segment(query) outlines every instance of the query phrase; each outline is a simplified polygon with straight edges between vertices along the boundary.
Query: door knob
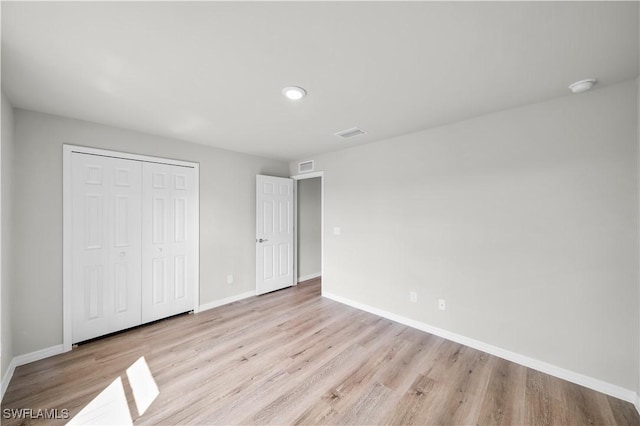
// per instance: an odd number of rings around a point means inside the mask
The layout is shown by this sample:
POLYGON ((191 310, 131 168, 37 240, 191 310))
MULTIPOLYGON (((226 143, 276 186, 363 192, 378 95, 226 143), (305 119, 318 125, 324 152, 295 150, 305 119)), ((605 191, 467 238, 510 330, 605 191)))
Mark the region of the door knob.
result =
POLYGON ((260 243, 268 241, 268 239, 264 239, 260 238, 261 239, 258 239, 259 244, 260 243))

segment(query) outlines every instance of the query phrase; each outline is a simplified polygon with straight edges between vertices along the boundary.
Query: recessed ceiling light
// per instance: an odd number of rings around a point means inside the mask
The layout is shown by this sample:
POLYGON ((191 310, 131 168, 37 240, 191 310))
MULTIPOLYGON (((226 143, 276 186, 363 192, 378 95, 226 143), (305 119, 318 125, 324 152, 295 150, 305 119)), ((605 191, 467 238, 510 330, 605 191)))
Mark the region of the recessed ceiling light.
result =
POLYGON ((295 86, 288 86, 283 89, 282 92, 285 97, 291 100, 297 100, 301 99, 306 96, 307 93, 303 88, 295 86))
POLYGON ((569 86, 569 89, 574 93, 580 93, 588 90, 592 88, 593 86, 597 81, 595 78, 590 78, 592 79, 587 79, 578 81, 573 83, 569 86))

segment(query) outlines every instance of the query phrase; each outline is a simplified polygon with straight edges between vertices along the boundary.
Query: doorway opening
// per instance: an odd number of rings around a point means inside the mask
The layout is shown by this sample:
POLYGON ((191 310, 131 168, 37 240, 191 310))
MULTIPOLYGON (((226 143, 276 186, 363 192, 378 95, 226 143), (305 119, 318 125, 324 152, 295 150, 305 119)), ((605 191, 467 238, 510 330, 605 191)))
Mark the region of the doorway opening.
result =
POLYGON ((295 276, 297 284, 321 281, 323 269, 323 198, 323 172, 292 176, 296 184, 295 196, 296 214, 295 255, 295 276))

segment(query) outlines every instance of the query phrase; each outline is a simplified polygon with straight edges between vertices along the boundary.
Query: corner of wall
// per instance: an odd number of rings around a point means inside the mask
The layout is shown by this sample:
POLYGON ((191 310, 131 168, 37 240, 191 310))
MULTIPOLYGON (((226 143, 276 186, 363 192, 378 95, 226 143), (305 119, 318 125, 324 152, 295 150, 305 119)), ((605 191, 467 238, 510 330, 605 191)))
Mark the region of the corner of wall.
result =
MULTIPOLYGON (((637 317, 638 321, 638 331, 637 335, 638 341, 638 351, 637 355, 638 359, 638 383, 636 392, 638 396, 637 397, 635 403, 636 410, 640 413, 640 277, 639 275, 638 286, 638 313, 637 317)), ((638 184, 640 189, 640 76, 636 77, 637 95, 637 131, 638 167, 638 173, 637 177, 639 181, 638 184)), ((639 199, 639 205, 638 216, 640 222, 640 196, 639 199)), ((640 244, 640 232, 639 234, 639 246, 640 244)), ((640 258, 639 260, 639 269, 640 267, 640 258)), ((640 257, 640 250, 639 255, 640 257)))
POLYGON ((2 377, 2 381, 0 389, 0 401, 1 401, 14 373, 16 368, 23 365, 60 354, 65 352, 63 345, 58 345, 18 356, 13 357, 10 362, 6 372, 2 377))
POLYGON ((0 108, 1 118, 0 166, 0 337, 0 376, 2 380, 0 391, 0 401, 3 396, 14 369, 13 335, 11 319, 11 292, 12 272, 11 251, 3 249, 11 246, 11 210, 13 193, 12 186, 14 139, 14 123, 13 108, 6 96, 2 91, 0 108))
MULTIPOLYGON (((620 395, 632 404, 640 393, 639 242, 638 223, 640 208, 638 181, 616 195, 602 213, 615 216, 618 209, 626 211, 627 222, 606 233, 635 234, 625 243, 617 238, 610 240, 627 260, 624 271, 613 262, 602 263, 613 274, 620 272, 617 299, 630 302, 624 305, 629 319, 624 321, 612 305, 594 316, 588 306, 599 301, 596 292, 610 292, 607 280, 595 279, 582 269, 591 267, 588 254, 575 263, 573 239, 564 234, 547 233, 513 238, 522 229, 523 221, 539 222, 531 213, 541 207, 523 186, 550 197, 544 207, 550 214, 540 228, 552 225, 561 230, 583 211, 582 202, 599 206, 599 198, 586 187, 583 200, 574 199, 575 183, 601 179, 591 171, 605 167, 613 171, 624 165, 626 181, 639 179, 638 118, 638 80, 603 87, 582 97, 564 97, 508 110, 393 139, 323 155, 320 159, 332 177, 325 182, 328 226, 338 220, 343 230, 351 231, 351 238, 330 238, 325 255, 325 290, 355 301, 512 351, 532 365, 549 365, 548 370, 620 395), (590 324, 576 323, 569 333, 555 333, 553 350, 544 343, 550 341, 546 330, 552 330, 569 312, 564 304, 548 304, 554 314, 545 315, 544 324, 538 321, 536 306, 546 303, 541 295, 557 290, 546 281, 530 275, 514 289, 512 277, 522 275, 505 267, 505 256, 511 246, 536 255, 512 258, 562 285, 562 295, 587 287, 593 292, 571 308, 590 324), (436 295, 449 291, 458 299, 460 311, 445 318, 437 312, 436 295), (600 336, 589 345, 607 347, 601 352, 589 350, 579 357, 574 356, 574 342, 585 342, 596 324, 600 336), (419 308, 408 303, 408 295, 414 284, 428 297, 419 308), (367 215, 383 199, 404 200, 401 205, 367 215), (498 315, 492 306, 494 294, 509 298, 508 308, 498 315), (378 170, 365 178, 352 171, 353 158, 358 158, 359 167, 378 170), (557 122, 557 111, 577 111, 570 122, 557 122), (508 193, 513 196, 505 209, 487 202, 490 196, 500 204, 508 193), (573 200, 564 204, 569 209, 558 216, 556 199, 573 200), (475 247, 468 246, 471 227, 479 234, 475 247), (387 233, 373 237, 366 231, 377 225, 387 233), (572 247, 552 253, 538 248, 555 246, 572 247), (393 248, 380 250, 378 241, 394 241, 393 248), (526 340, 513 337, 524 328, 530 331, 526 340), (531 204, 511 210, 515 199, 531 204), (488 292, 477 291, 479 282, 489 283, 488 292), (598 132, 572 132, 592 126, 598 132), (520 244, 533 236, 539 244, 520 244), (420 236, 436 237, 442 233, 440 243, 420 236), (491 247, 496 249, 491 256, 480 248, 491 247), (386 259, 373 267, 371 259, 386 259), (514 149, 516 139, 525 153, 514 149), (541 133, 526 131, 539 126, 541 133), (426 259, 430 259, 431 268, 423 266, 426 259), (394 284, 389 286, 387 277, 392 275, 394 284), (527 298, 537 292, 538 301, 527 298), (471 258, 483 259, 476 262, 466 263, 471 258), (558 262, 565 255, 570 262, 558 262), (383 228, 391 223, 401 226, 383 228), (470 159, 461 165, 460 158, 470 159), (404 185, 410 176, 411 185, 404 185)), ((587 217, 574 228, 577 236, 601 219, 599 213, 587 217)), ((619 182, 609 180, 603 194, 620 187, 619 182)))
POLYGON ((3 374, 1 378, 0 389, 0 401, 2 401, 9 384, 15 371, 16 365, 14 357, 9 364, 6 371, 3 374))

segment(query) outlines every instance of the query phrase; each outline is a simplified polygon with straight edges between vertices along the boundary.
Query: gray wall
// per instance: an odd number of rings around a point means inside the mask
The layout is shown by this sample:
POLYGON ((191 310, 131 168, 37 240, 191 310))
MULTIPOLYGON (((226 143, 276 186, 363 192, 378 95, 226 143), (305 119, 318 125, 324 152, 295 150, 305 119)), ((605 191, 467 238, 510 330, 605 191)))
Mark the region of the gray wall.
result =
MULTIPOLYGON (((639 285, 638 214, 638 81, 633 81, 505 111, 417 133, 312 158, 324 173, 325 252, 322 290, 478 340, 631 390, 638 388, 639 285), (446 299, 447 311, 438 311, 437 298, 446 299), (418 292, 418 303, 410 303, 409 291, 418 292), (332 235, 334 226, 341 226, 341 236, 332 235)), ((289 163, 294 172, 296 161, 289 163)))
POLYGON ((321 271, 321 178, 312 178, 298 181, 297 193, 298 239, 297 254, 298 252, 298 278, 310 275, 319 274, 321 271))
POLYGON ((2 95, 1 116, 1 124, 2 128, 0 154, 1 186, 1 263, 0 267, 1 273, 0 280, 1 320, 0 338, 1 350, 0 356, 1 360, 1 377, 4 377, 10 362, 14 355, 12 342, 11 311, 11 289, 13 281, 12 272, 12 249, 13 245, 12 236, 13 232, 12 225, 13 187, 12 189, 13 175, 14 143, 13 118, 13 109, 3 92, 2 95))
POLYGON ((62 343, 62 144, 66 143, 176 159, 200 163, 200 304, 206 303, 255 289, 255 174, 288 176, 288 167, 285 163, 222 150, 191 143, 60 117, 15 109, 15 190, 17 194, 13 224, 15 233, 15 282, 13 298, 14 350, 16 356, 62 343), (227 284, 227 274, 234 274, 234 284, 227 284))

